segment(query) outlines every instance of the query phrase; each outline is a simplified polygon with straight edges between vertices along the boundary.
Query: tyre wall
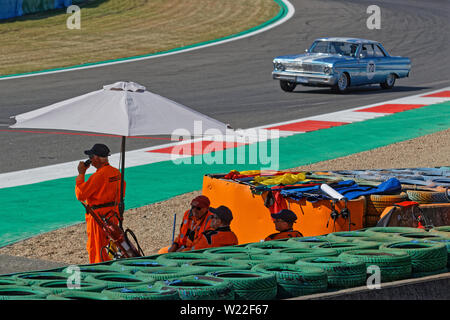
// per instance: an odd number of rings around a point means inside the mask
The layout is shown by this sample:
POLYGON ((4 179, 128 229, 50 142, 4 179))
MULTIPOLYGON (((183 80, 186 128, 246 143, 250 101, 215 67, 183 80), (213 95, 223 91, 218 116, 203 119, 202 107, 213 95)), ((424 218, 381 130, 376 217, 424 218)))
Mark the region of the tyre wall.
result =
POLYGON ((78 4, 84 2, 84 0, 2 0, 0 3, 0 20, 3 19, 18 17, 23 15, 41 12, 67 7, 73 4, 78 4))

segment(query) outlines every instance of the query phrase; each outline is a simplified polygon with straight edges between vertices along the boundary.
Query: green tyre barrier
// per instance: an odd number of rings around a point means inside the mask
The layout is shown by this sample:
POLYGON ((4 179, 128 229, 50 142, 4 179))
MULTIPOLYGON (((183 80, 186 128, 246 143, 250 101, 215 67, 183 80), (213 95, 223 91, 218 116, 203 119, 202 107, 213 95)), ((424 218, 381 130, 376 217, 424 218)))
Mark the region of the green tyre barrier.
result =
POLYGON ((306 295, 323 292, 327 290, 328 283, 327 280, 327 273, 323 270, 319 268, 309 267, 304 266, 274 263, 272 264, 260 264, 253 267, 251 271, 271 273, 276 276, 277 284, 277 299, 283 299, 306 295))
POLYGON ((450 239, 450 226, 441 226, 437 227, 434 227, 428 231, 431 233, 437 233, 444 237, 449 237, 450 239))
POLYGON ((44 282, 52 280, 60 280, 67 281, 67 280, 70 276, 71 275, 65 272, 47 272, 35 271, 37 272, 32 272, 20 273, 13 276, 13 279, 17 281, 18 285, 20 283, 26 285, 35 285, 44 282))
POLYGON ((412 278, 418 278, 423 277, 445 273, 449 272, 448 268, 443 268, 443 269, 430 272, 417 272, 412 274, 412 278))
POLYGON ((154 282, 154 280, 149 278, 147 279, 140 278, 135 275, 115 272, 106 273, 87 276, 85 280, 88 282, 99 283, 105 285, 106 288, 115 288, 128 287, 141 286, 146 284, 150 284, 154 282))
POLYGON ((450 240, 450 239, 436 233, 426 232, 410 232, 408 233, 403 233, 399 234, 399 236, 407 239, 406 241, 415 240, 431 240, 435 239, 440 240, 445 239, 450 240))
POLYGON ((18 285, 18 282, 15 280, 11 278, 12 279, 4 278, 0 278, 0 288, 4 286, 18 285))
POLYGON ((78 283, 73 283, 66 281, 57 280, 55 281, 48 281, 33 285, 32 287, 40 290, 48 292, 48 294, 58 294, 66 291, 75 290, 79 290, 93 292, 100 292, 107 287, 105 284, 92 282, 87 282, 83 280, 78 283))
POLYGON ((366 269, 373 265, 380 267, 381 282, 387 282, 410 278, 411 277, 412 269, 411 259, 408 253, 398 250, 369 249, 367 250, 355 250, 343 252, 339 257, 348 258, 346 259, 352 258, 357 259, 365 263, 366 269))
POLYGON ((292 242, 286 241, 281 241, 273 240, 275 241, 270 241, 251 243, 246 246, 248 248, 256 248, 261 249, 269 253, 276 250, 286 249, 293 248, 299 248, 306 247, 301 243, 297 241, 290 241, 292 242))
POLYGON ((85 279, 87 277, 91 275, 102 274, 104 273, 119 272, 116 270, 111 265, 112 262, 107 263, 109 264, 104 263, 88 265, 71 266, 64 268, 62 272, 67 273, 69 276, 74 274, 76 272, 80 272, 80 275, 81 279, 85 279))
POLYGON ((173 289, 177 291, 180 299, 183 300, 234 300, 235 297, 231 283, 219 278, 208 276, 189 276, 176 279, 156 282, 154 287, 159 287, 163 290, 173 289))
POLYGON ((291 238, 286 242, 290 243, 289 242, 299 243, 304 246, 306 247, 310 247, 315 246, 326 243, 341 242, 348 242, 348 240, 343 238, 341 239, 336 238, 332 238, 323 235, 321 236, 303 237, 291 238))
POLYGON ((358 231, 344 231, 331 233, 327 235, 327 237, 336 241, 352 241, 360 239, 369 239, 372 237, 376 237, 377 235, 376 233, 368 231, 360 231, 356 230, 358 231))
MULTIPOLYGON (((203 260, 207 260, 208 258, 205 254, 204 252, 200 253, 190 252, 170 252, 172 253, 168 253, 160 255, 156 260, 162 264, 167 263, 171 263, 175 262, 176 263, 180 266, 186 263, 196 261, 203 260)), ((216 259, 220 259, 220 256, 219 258, 216 259)))
POLYGON ((366 231, 372 232, 379 233, 383 235, 397 235, 402 233, 413 232, 426 232, 425 230, 417 228, 407 227, 370 227, 372 228, 367 228, 366 231))
POLYGON ((395 234, 381 234, 381 232, 379 236, 370 237, 366 238, 359 238, 354 240, 353 242, 356 243, 367 243, 367 242, 383 244, 388 243, 404 241, 408 241, 408 238, 400 237, 399 235, 395 234))
POLYGON ((236 300, 272 300, 276 298, 277 292, 277 282, 275 274, 259 272, 248 270, 243 270, 235 269, 231 270, 210 273, 206 274, 226 281, 232 284, 232 285, 236 300))
POLYGON ((442 238, 437 238, 422 240, 425 242, 431 242, 442 243, 446 246, 447 250, 447 266, 449 269, 450 265, 450 238, 444 237, 440 237, 442 238))
POLYGON ((237 269, 235 268, 242 269, 248 269, 248 270, 252 267, 248 264, 244 263, 237 263, 233 261, 225 260, 204 260, 202 261, 194 261, 182 266, 182 267, 186 266, 202 268, 205 274, 209 272, 226 271, 224 270, 237 269))
POLYGON ((211 248, 204 251, 203 255, 209 259, 217 259, 221 260, 223 259, 247 257, 251 255, 260 254, 267 254, 269 253, 260 248, 255 248, 249 247, 246 245, 241 247, 229 247, 211 248))
POLYGON ((267 254, 265 255, 253 255, 246 257, 241 257, 243 258, 237 257, 228 259, 227 261, 231 261, 237 263, 241 263, 248 264, 252 266, 262 263, 295 263, 297 259, 294 257, 290 255, 280 254, 267 254))
POLYGON ((399 242, 381 245, 381 249, 396 249, 405 251, 410 255, 411 259, 413 277, 415 273, 430 272, 441 270, 447 266, 448 253, 445 244, 436 242, 412 240, 407 242, 399 242))
POLYGON ((281 254, 291 256, 298 260, 299 259, 311 257, 335 256, 338 256, 338 251, 333 249, 319 248, 291 248, 287 249, 283 249, 272 253, 273 254, 281 254))
POLYGON ((112 264, 111 263, 111 268, 116 271, 121 272, 128 272, 133 274, 139 271, 146 270, 150 270, 156 268, 165 267, 176 266, 179 264, 174 261, 158 261, 155 259, 124 259, 122 260, 118 260, 112 264))
POLYGON ((15 285, 5 286, 0 286, 0 300, 45 300, 48 294, 48 292, 36 289, 28 286, 15 285))
POLYGON ((345 242, 325 243, 312 247, 314 248, 326 248, 336 250, 339 254, 343 252, 352 250, 373 249, 377 249, 380 247, 380 243, 367 241, 365 242, 345 242))
POLYGON ((341 257, 322 257, 320 258, 309 258, 301 259, 296 262, 296 265, 313 267, 317 267, 325 271, 328 277, 328 288, 347 288, 361 286, 366 284, 366 267, 364 262, 356 259, 349 259, 341 257))
MULTIPOLYGON (((66 291, 59 294, 56 294, 47 296, 47 300, 114 300, 102 293, 77 290, 72 290, 70 291, 66 291)), ((116 299, 119 300, 123 300, 121 299, 116 299)))
MULTIPOLYGON (((207 272, 204 268, 200 267, 190 266, 177 266, 175 267, 165 267, 157 268, 150 270, 145 270, 136 272, 135 276, 141 279, 146 280, 146 279, 155 281, 164 280, 177 279, 181 277, 184 277, 192 275, 203 275, 207 272)), ((202 262, 208 260, 201 260, 202 262)))
POLYGON ((111 299, 114 300, 118 299, 123 300, 180 300, 178 292, 174 289, 163 289, 159 287, 154 287, 151 285, 147 286, 140 286, 129 288, 109 288, 102 291, 102 294, 111 299))

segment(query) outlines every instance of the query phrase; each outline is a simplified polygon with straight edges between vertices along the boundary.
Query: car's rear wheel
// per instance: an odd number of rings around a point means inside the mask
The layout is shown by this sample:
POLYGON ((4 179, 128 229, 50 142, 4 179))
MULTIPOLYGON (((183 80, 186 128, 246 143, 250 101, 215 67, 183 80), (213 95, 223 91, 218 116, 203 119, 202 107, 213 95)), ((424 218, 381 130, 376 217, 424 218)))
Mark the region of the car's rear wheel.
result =
POLYGON ((386 77, 386 78, 384 82, 380 83, 381 88, 385 89, 389 89, 393 88, 394 85, 396 80, 396 75, 392 73, 386 77))
POLYGON ((280 80, 280 86, 283 91, 287 92, 291 92, 295 89, 297 84, 296 83, 284 80, 280 80))
POLYGON ((340 93, 346 93, 348 90, 350 79, 347 73, 341 73, 341 74, 338 79, 337 83, 332 89, 337 92, 340 93))

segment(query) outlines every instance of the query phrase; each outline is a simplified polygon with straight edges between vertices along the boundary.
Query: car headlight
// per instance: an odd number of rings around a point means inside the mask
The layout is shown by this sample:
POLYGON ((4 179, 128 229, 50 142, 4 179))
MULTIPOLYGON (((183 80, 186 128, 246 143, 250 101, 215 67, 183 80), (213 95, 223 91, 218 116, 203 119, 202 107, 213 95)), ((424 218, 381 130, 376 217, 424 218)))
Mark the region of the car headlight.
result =
POLYGON ((283 71, 285 70, 285 66, 280 62, 274 62, 274 68, 277 70, 283 71))
POLYGON ((323 72, 326 74, 328 74, 328 75, 332 73, 332 67, 328 66, 326 66, 323 68, 323 72))

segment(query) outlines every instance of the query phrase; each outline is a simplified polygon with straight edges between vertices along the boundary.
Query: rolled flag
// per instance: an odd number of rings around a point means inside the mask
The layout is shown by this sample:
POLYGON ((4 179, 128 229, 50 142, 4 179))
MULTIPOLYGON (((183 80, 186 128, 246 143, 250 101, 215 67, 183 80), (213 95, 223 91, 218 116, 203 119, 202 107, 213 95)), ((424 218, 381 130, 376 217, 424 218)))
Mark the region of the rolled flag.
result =
POLYGON ((325 193, 330 196, 330 197, 339 201, 344 199, 345 197, 341 194, 328 185, 326 184, 321 184, 320 189, 325 193))

